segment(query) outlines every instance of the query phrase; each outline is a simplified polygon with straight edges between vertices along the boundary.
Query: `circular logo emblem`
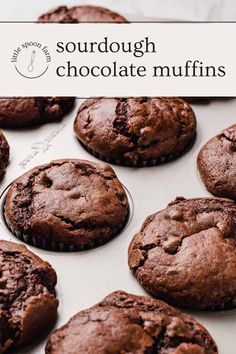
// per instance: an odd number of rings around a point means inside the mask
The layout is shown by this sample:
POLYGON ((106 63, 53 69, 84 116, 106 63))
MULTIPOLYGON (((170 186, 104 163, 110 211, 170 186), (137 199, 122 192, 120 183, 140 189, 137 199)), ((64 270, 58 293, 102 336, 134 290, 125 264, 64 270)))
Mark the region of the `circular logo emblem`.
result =
POLYGON ((14 65, 16 71, 22 76, 29 79, 32 79, 40 77, 46 73, 48 69, 49 65, 51 61, 51 56, 48 47, 42 43, 36 42, 30 41, 32 42, 26 42, 21 44, 18 48, 14 49, 11 61, 14 65))

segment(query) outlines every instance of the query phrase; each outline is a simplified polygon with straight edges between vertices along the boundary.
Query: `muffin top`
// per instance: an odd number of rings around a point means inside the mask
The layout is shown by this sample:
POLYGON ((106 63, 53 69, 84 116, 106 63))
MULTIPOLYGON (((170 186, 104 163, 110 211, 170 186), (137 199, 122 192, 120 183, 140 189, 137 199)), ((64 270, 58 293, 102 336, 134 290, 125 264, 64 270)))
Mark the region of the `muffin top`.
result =
POLYGON ((59 119, 71 109, 73 105, 75 100, 74 98, 58 97, 13 97, 9 98, 0 98, 0 127, 13 127, 25 126, 42 123, 45 123, 59 119))
POLYGON ((0 131, 0 176, 2 175, 6 168, 9 161, 10 148, 8 143, 2 131, 0 131))
POLYGON ((65 159, 52 161, 51 163, 36 167, 14 181, 7 194, 5 206, 5 213, 8 225, 15 231, 22 234, 26 234, 39 240, 48 239, 58 242, 64 242, 68 244, 83 245, 102 238, 105 239, 109 237, 117 227, 125 221, 128 210, 128 202, 126 194, 122 186, 111 167, 107 164, 98 164, 82 160, 65 159))
POLYGON ((197 162, 200 175, 208 190, 213 194, 220 197, 225 197, 233 199, 236 201, 236 123, 230 127, 224 130, 205 144, 199 153, 197 162))
POLYGON ((157 297, 177 306, 203 309, 225 307, 230 303, 235 307, 236 288, 236 204, 231 200, 216 198, 207 198, 189 199, 179 198, 174 202, 170 203, 167 208, 148 217, 142 226, 141 231, 134 236, 129 248, 129 265, 136 277, 147 291, 157 297))
POLYGON ((127 22, 125 18, 115 12, 109 10, 105 8, 96 6, 77 6, 69 8, 65 6, 61 6, 56 9, 50 12, 48 12, 40 16, 38 20, 40 22, 47 22, 68 23, 91 22, 113 22, 120 23, 127 22))
POLYGON ((217 353, 217 349, 213 340, 205 329, 190 316, 182 313, 172 307, 161 301, 152 299, 148 297, 131 295, 121 291, 117 291, 107 296, 103 301, 89 309, 81 312, 76 315, 65 325, 54 332, 47 343, 46 350, 46 354, 61 354, 66 353, 75 354, 79 353, 94 354, 94 353, 101 354, 130 353, 135 354, 156 353, 165 354, 210 354, 217 353))
POLYGON ((121 164, 126 161, 132 165, 138 165, 146 160, 157 159, 182 152, 195 136, 196 130, 196 118, 190 106, 182 100, 177 98, 99 98, 86 100, 79 109, 74 125, 75 133, 80 141, 96 153, 100 154, 104 157, 109 157, 113 160, 121 160, 121 164))
POLYGON ((57 310, 58 302, 55 296, 56 274, 50 265, 29 251, 25 246, 10 242, 4 241, 0 241, 0 352, 2 353, 10 347, 30 342, 33 339, 40 336, 44 329, 55 319, 57 310), (47 314, 47 319, 45 323, 45 311, 47 314))

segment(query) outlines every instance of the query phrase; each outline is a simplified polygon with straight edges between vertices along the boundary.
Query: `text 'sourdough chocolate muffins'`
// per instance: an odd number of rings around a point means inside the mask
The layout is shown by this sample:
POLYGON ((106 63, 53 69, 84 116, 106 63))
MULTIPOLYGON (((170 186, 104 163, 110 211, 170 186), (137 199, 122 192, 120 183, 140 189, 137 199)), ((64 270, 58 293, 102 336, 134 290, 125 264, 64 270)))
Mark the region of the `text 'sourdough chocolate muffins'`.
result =
POLYGON ((0 176, 2 176, 2 175, 5 171, 9 161, 9 157, 10 149, 9 145, 3 133, 0 130, 0 176))
POLYGON ((59 250, 74 250, 92 246, 106 241, 118 231, 125 224, 128 214, 128 202, 126 194, 122 186, 111 167, 104 163, 98 164, 82 160, 66 159, 64 160, 56 160, 44 165, 36 167, 14 181, 7 194, 5 205, 5 216, 8 226, 17 237, 38 247, 59 250))
POLYGON ((83 311, 72 317, 68 323, 54 332, 47 343, 46 350, 46 354, 95 354, 93 353, 102 354, 125 353, 140 354, 156 353, 165 354, 214 354, 218 353, 216 345, 206 329, 190 316, 181 312, 161 301, 152 299, 148 297, 132 295, 121 291, 117 291, 109 295, 102 301, 93 307, 83 311))
POLYGON ((88 151, 101 159, 121 165, 134 166, 140 166, 153 165, 171 160, 185 151, 194 142, 196 131, 196 118, 191 108, 187 103, 180 99, 174 98, 99 98, 86 100, 79 109, 74 125, 75 132, 78 138, 88 151))
POLYGON ((39 17, 39 22, 47 22, 68 23, 91 22, 113 22, 120 23, 127 22, 125 18, 120 15, 105 8, 96 6, 77 6, 69 8, 65 6, 61 6, 56 9, 50 12, 48 12, 39 17))
POLYGON ((170 203, 167 208, 148 217, 144 223, 139 233, 134 236, 129 248, 129 265, 135 276, 146 290, 154 296, 177 306, 199 309, 215 309, 235 307, 236 293, 236 205, 231 199, 207 198, 191 199, 177 198, 175 202, 170 203))
POLYGON ((28 344, 42 335, 55 321, 57 314, 58 301, 55 296, 56 274, 52 267, 47 263, 29 251, 25 246, 10 242, 4 241, 0 241, 0 353, 4 352, 8 349, 24 344, 28 344))
POLYGON ((202 179, 206 186, 209 191, 213 194, 220 197, 225 197, 233 199, 236 201, 236 124, 224 130, 205 144, 199 153, 197 162, 199 171, 202 179))
POLYGON ((0 98, 0 127, 9 127, 14 128, 24 126, 29 126, 37 124, 45 123, 61 119, 64 115, 70 111, 74 104, 75 100, 74 98, 60 97, 13 97, 9 98, 0 98))

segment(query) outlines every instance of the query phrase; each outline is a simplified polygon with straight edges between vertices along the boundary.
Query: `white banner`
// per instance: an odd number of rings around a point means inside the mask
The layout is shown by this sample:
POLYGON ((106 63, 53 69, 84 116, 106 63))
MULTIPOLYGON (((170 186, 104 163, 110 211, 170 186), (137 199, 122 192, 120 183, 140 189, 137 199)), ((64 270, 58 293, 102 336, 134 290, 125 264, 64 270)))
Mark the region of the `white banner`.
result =
POLYGON ((24 23, 0 23, 0 40, 1 50, 0 75, 1 79, 0 96, 75 96, 79 97, 102 96, 209 96, 236 96, 236 50, 234 44, 234 39, 236 32, 236 23, 141 23, 119 24, 46 24, 24 23))

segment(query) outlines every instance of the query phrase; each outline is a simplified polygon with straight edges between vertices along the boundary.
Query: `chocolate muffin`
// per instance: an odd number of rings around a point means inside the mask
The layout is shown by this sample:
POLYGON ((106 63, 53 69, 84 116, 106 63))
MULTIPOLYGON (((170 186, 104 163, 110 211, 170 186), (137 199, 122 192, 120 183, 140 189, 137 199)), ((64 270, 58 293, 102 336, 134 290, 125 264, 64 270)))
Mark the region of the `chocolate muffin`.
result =
POLYGON ((9 157, 10 149, 9 145, 2 131, 0 131, 0 177, 2 176, 5 171, 9 161, 9 157))
POLYGON ((77 137, 82 144, 89 152, 103 160, 120 165, 133 166, 141 166, 154 165, 171 160, 184 152, 194 142, 196 131, 196 118, 190 106, 182 100, 177 98, 139 98, 99 98, 86 100, 79 109, 74 125, 74 129, 77 137))
POLYGON ((64 160, 56 160, 44 165, 36 167, 14 181, 7 194, 5 205, 5 216, 8 226, 17 237, 28 243, 38 247, 55 250, 75 250, 93 246, 107 241, 123 227, 128 215, 128 202, 126 194, 122 186, 111 167, 106 164, 98 164, 82 160, 66 159, 64 160))
POLYGON ((109 295, 102 301, 91 308, 83 311, 72 317, 68 323, 53 333, 46 346, 45 354, 85 354, 108 354, 121 353, 144 354, 150 353, 171 354, 216 354, 218 351, 214 341, 204 327, 202 326, 190 316, 181 312, 161 301, 152 299, 148 297, 132 295, 121 291, 117 291, 109 295))
POLYGON ((174 305, 196 309, 221 309, 235 307, 236 291, 236 205, 232 200, 216 198, 205 198, 191 199, 177 198, 175 202, 170 203, 167 208, 148 217, 142 226, 141 231, 134 236, 129 248, 129 265, 135 276, 141 284, 149 293, 174 305))
POLYGON ((59 120, 67 113, 71 110, 74 104, 75 100, 74 98, 58 97, 13 97, 9 98, 0 98, 0 127, 9 127, 14 128, 24 126, 29 126, 37 124, 47 123, 53 121, 59 120))
POLYGON ((55 296, 56 274, 52 267, 47 263, 28 250, 25 246, 10 242, 4 241, 0 241, 0 353, 4 353, 8 349, 17 347, 23 344, 27 344, 40 337, 54 323, 57 313, 58 301, 55 296))
POLYGON ((125 18, 120 15, 105 8, 96 6, 77 6, 69 8, 65 6, 61 6, 56 9, 50 12, 48 12, 40 16, 38 20, 40 22, 51 23, 49 22, 64 23, 68 23, 91 22, 105 22, 105 23, 109 22, 122 23, 127 22, 125 18))
POLYGON ((230 198, 236 201, 236 123, 230 127, 224 130, 205 144, 199 153, 197 161, 199 171, 202 179, 209 191, 216 196, 230 198))

